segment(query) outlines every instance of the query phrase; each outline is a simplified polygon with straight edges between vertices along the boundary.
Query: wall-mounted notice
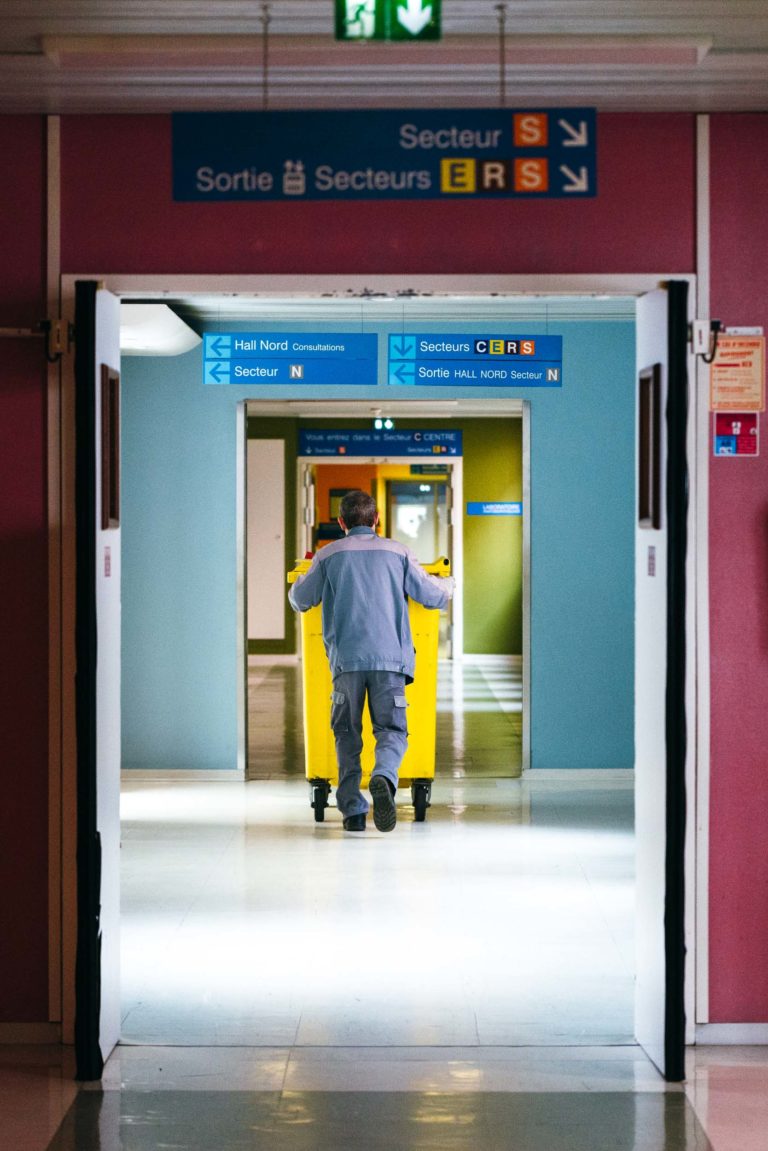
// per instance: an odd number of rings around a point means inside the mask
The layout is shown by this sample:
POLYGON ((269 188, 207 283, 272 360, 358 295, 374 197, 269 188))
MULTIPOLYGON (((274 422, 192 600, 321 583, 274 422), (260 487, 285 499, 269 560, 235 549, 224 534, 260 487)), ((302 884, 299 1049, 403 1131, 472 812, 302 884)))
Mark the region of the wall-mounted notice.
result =
POLYGON ((446 385, 464 387, 560 387, 562 383, 562 336, 512 335, 498 332, 491 335, 390 334, 388 338, 388 383, 393 386, 412 385, 446 385))
POLYGON ((540 199, 559 198, 575 200, 596 196, 596 114, 592 108, 543 109, 387 110, 178 113, 173 116, 173 198, 177 201, 357 200, 469 199, 473 202, 498 198, 540 199))
POLYGON ((715 413, 713 417, 714 430, 713 445, 713 454, 718 457, 757 457, 759 453, 759 417, 757 412, 734 413, 715 413))
POLYGON ((204 384, 269 385, 336 385, 373 386, 377 385, 378 339, 377 334, 341 333, 230 332, 226 333, 203 333, 203 380, 204 384))
POLYGON ((498 501, 496 502, 467 502, 467 515, 472 516, 522 516, 523 506, 521 502, 498 501))
POLYGON ((462 453, 462 432, 455 430, 374 430, 362 429, 308 430, 299 431, 299 444, 298 455, 303 456, 351 456, 419 456, 460 457, 462 453))
POLYGON ((734 412, 738 413, 763 411, 765 407, 765 337, 752 335, 726 335, 719 337, 716 355, 710 370, 710 409, 715 412, 734 412))

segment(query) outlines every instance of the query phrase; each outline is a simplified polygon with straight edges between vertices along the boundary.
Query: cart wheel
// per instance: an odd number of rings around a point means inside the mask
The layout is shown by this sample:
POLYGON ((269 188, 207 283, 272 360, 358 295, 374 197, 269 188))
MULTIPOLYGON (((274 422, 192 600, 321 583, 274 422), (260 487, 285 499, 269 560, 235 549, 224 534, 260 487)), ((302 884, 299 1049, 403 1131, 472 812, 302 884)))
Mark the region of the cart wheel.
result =
POLYGON ((313 781, 310 785, 310 801, 314 814, 314 818, 315 822, 324 822, 325 809, 328 805, 328 799, 330 792, 330 788, 329 783, 322 781, 313 781))
POLYGON ((429 786, 424 784, 414 784, 412 788, 412 795, 414 810, 414 816, 415 822, 424 822, 426 817, 426 811, 429 804, 429 786))

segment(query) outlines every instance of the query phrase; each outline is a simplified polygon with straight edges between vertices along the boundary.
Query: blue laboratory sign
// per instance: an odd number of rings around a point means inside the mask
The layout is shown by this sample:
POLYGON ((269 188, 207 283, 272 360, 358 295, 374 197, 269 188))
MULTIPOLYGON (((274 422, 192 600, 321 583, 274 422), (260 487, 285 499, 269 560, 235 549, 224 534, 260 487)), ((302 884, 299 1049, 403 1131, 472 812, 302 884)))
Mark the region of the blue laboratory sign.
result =
POLYGON ((467 502, 467 515, 474 516, 522 516, 522 502, 516 502, 502 501, 500 502, 467 502))
POLYGON ((178 113, 173 115, 173 199, 180 202, 422 199, 487 200, 496 197, 526 199, 564 198, 574 200, 596 196, 596 116, 593 108, 517 110, 327 110, 258 112, 178 113))
POLYGON ((388 336, 388 383, 393 386, 442 385, 465 387, 560 387, 562 383, 562 337, 550 335, 508 335, 501 333, 484 335, 410 334, 388 336))
POLYGON ((203 380, 204 384, 267 385, 339 385, 376 386, 377 380, 378 336, 374 333, 203 333, 203 380))
POLYGON ((462 453, 462 432, 453 430, 396 430, 339 429, 335 430, 299 430, 299 456, 405 456, 460 457, 462 453))

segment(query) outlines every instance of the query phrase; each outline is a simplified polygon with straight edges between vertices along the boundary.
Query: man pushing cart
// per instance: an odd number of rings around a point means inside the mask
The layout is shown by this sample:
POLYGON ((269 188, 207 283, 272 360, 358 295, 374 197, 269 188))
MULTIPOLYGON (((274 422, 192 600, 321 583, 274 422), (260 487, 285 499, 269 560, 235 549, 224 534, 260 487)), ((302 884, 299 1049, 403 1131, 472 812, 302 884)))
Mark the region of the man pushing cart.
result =
POLYGON ((424 818, 434 774, 437 642, 437 618, 433 613, 447 605, 455 591, 447 560, 439 561, 426 570, 404 544, 375 534, 379 518, 374 498, 359 489, 346 494, 340 504, 339 523, 346 536, 318 551, 303 573, 291 572, 289 602, 294 610, 307 614, 320 607, 321 628, 310 628, 308 615, 302 619, 305 733, 307 744, 307 768, 316 820, 322 820, 332 782, 337 779, 336 798, 346 832, 364 832, 369 806, 360 789, 368 775, 375 825, 383 833, 395 828, 397 816, 395 797, 399 782, 410 779, 417 822, 424 818), (331 682, 331 718, 336 764, 323 763, 313 737, 318 687, 329 674, 331 682), (409 741, 406 709, 417 700, 431 702, 430 714, 419 715, 414 744, 407 756, 417 753, 423 728, 432 760, 423 755, 415 773, 403 763, 409 741), (318 666, 315 654, 319 630, 327 659, 328 672, 318 666), (368 717, 364 715, 366 698, 374 747, 365 739, 368 717), (414 632, 418 641, 418 654, 414 647, 414 632), (414 627, 414 613, 421 613, 414 627), (424 679, 424 694, 418 691, 424 679))

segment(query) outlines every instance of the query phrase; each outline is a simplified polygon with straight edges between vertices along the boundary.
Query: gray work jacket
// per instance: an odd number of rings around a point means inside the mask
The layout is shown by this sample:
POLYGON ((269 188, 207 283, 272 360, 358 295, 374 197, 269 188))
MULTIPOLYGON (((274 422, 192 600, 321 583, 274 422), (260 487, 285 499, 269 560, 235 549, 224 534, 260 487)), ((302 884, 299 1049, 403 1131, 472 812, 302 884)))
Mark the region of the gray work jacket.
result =
POLYGON ((362 670, 378 670, 404 673, 407 682, 413 681, 414 651, 408 612, 408 597, 429 608, 438 609, 447 605, 453 593, 454 579, 432 576, 425 572, 412 552, 397 541, 377 536, 373 528, 357 527, 351 529, 345 538, 327 545, 315 554, 309 570, 297 579, 289 591, 289 602, 294 610, 303 611, 322 603, 323 638, 333 677, 343 672, 362 670))

